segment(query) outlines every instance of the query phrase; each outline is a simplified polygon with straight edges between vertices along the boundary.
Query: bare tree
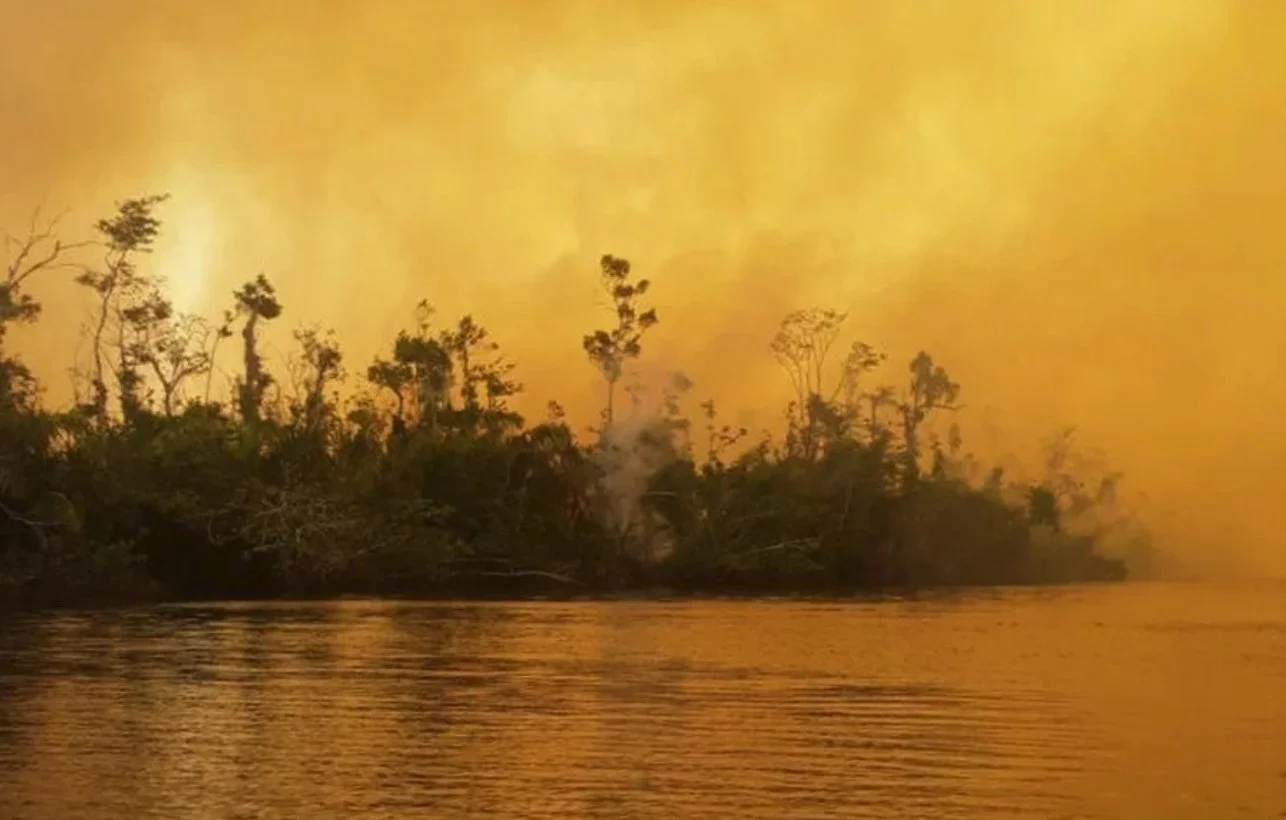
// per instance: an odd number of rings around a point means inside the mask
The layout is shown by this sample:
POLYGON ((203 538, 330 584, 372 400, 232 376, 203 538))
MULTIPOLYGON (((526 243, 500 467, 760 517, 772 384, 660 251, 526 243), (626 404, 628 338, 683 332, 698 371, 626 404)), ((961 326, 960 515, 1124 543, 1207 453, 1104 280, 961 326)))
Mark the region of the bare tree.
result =
POLYGON ((830 352, 838 338, 841 327, 848 315, 831 309, 811 308, 792 312, 783 319, 770 345, 773 356, 786 372, 794 390, 797 405, 802 411, 809 403, 811 396, 822 396, 826 363, 830 352))
POLYGON ((173 416, 184 381, 210 371, 212 363, 209 341, 212 332, 204 318, 189 314, 172 315, 167 312, 155 322, 139 323, 133 358, 140 363, 149 367, 161 389, 161 406, 166 416, 173 416))
POLYGON ((42 307, 26 289, 27 282, 39 272, 71 267, 71 262, 66 259, 68 252, 93 244, 88 241, 65 243, 56 234, 62 218, 61 214, 42 223, 38 209, 32 216, 26 234, 20 237, 6 231, 3 238, 6 260, 4 271, 6 277, 0 284, 0 344, 2 344, 8 324, 12 322, 24 323, 34 321, 38 316, 42 307))
POLYGON ((3 355, 3 347, 9 324, 33 322, 39 315, 42 306, 27 290, 28 282, 39 273, 70 267, 68 252, 90 244, 89 242, 65 243, 56 235, 61 216, 42 222, 38 209, 32 216, 25 237, 5 232, 3 239, 5 255, 4 278, 0 282, 0 404, 9 405, 33 402, 36 394, 35 377, 18 359, 3 355))
POLYGON ((232 336, 232 329, 237 319, 237 314, 231 310, 225 310, 220 325, 208 336, 208 352, 209 366, 206 371, 206 380, 204 389, 203 402, 209 405, 212 392, 212 386, 218 350, 222 341, 232 336))
POLYGON ((842 363, 839 378, 831 389, 827 389, 828 362, 848 315, 831 309, 812 308, 791 312, 782 321, 770 347, 772 354, 789 378, 794 395, 788 414, 789 426, 788 447, 797 454, 810 459, 816 456, 826 436, 844 436, 858 416, 862 376, 885 362, 885 356, 864 342, 854 342, 842 363))

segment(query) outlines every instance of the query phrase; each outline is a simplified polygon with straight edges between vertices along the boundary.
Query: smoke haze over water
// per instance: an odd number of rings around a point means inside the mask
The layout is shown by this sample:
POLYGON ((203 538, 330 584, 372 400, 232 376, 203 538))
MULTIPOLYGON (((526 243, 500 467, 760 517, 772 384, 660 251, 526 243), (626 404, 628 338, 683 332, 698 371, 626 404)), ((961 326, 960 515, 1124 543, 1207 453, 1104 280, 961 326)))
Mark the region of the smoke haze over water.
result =
MULTIPOLYGON (((764 348, 786 311, 815 304, 852 309, 851 330, 904 362, 923 345, 963 383, 967 430, 999 429, 998 443, 974 434, 975 450, 1018 451, 1066 424, 1111 455, 1135 488, 1147 492, 1161 541, 1182 554, 1257 572, 1286 572, 1277 506, 1286 489, 1283 368, 1286 328, 1286 6, 1266 0, 994 0, 990 2, 496 2, 471 5, 402 0, 176 3, 159 0, 0 0, 0 219, 20 229, 34 205, 69 206, 68 229, 87 226, 118 198, 168 190, 166 237, 154 260, 180 303, 212 315, 226 306, 231 288, 263 269, 278 285, 285 311, 276 333, 282 350, 290 327, 312 321, 337 329, 354 372, 411 320, 415 301, 427 296, 447 318, 471 310, 520 364, 532 415, 552 396, 588 419, 601 392, 579 348, 581 334, 605 321, 595 275, 600 253, 622 254, 650 279, 662 323, 645 342, 645 366, 682 370, 724 409, 746 408, 754 425, 776 425, 786 386, 764 348)), ((54 400, 62 400, 80 310, 73 287, 44 283, 45 319, 21 335, 54 400)))

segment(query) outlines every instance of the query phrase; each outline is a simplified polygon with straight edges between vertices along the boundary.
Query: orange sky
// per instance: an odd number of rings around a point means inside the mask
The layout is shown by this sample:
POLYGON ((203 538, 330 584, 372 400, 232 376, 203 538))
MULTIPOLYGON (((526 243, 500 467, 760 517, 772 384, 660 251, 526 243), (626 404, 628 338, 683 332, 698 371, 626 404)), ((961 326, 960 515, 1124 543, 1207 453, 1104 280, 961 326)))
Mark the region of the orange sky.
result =
MULTIPOLYGON (((1173 551, 1259 571, 1286 572, 1286 545, 1275 522, 1286 462, 1282 354, 1286 341, 1286 49, 1286 6, 1269 0, 954 0, 696 3, 526 0, 472 4, 385 0, 234 0, 203 4, 145 0, 0 0, 0 220, 17 228, 36 204, 73 208, 68 226, 87 225, 121 197, 168 190, 167 236, 154 261, 182 303, 215 314, 233 287, 262 269, 278 283, 285 308, 275 346, 304 321, 335 327, 358 371, 428 297, 448 316, 471 310, 518 360, 535 409, 554 396, 587 417, 599 391, 578 339, 602 320, 594 261, 604 251, 626 256, 651 278, 662 323, 646 343, 645 369, 682 369, 709 396, 755 425, 775 424, 786 385, 764 349, 777 321, 788 309, 815 304, 852 308, 852 331, 905 361, 923 344, 963 382, 967 427, 1001 432, 972 438, 976 450, 1024 453, 1037 438, 1070 423, 1110 454, 1151 501, 1154 524, 1173 551)), ((71 286, 45 283, 46 319, 22 337, 57 401, 63 398, 79 313, 71 286)))

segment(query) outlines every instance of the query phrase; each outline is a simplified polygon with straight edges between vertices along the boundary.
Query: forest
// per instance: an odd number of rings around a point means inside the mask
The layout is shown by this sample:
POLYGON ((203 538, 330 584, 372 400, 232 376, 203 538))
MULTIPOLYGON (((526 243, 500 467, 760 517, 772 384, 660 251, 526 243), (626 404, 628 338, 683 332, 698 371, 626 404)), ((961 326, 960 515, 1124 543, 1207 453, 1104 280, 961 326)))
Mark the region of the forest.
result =
POLYGON ((512 362, 473 315, 443 322, 426 300, 374 362, 350 365, 334 335, 306 325, 293 333, 295 350, 286 367, 270 368, 261 351, 262 332, 287 314, 269 277, 258 275, 230 294, 228 309, 215 319, 177 313, 144 262, 162 228, 158 196, 125 200, 80 240, 65 239, 56 220, 7 237, 0 294, 0 607, 289 596, 380 595, 430 596, 607 594, 632 590, 713 593, 843 592, 963 585, 1062 583, 1121 579, 1127 564, 1105 547, 1117 527, 1118 475, 1077 476, 1055 452, 1041 480, 1018 480, 967 455, 952 420, 962 389, 927 351, 894 368, 874 346, 859 342, 836 351, 845 315, 819 307, 786 315, 768 349, 793 389, 780 436, 759 435, 723 421, 712 400, 687 417, 696 387, 678 374, 651 400, 630 375, 660 317, 650 305, 651 284, 621 258, 605 254, 598 271, 608 308, 581 340, 585 364, 603 379, 603 409, 597 425, 579 436, 555 401, 541 419, 524 419, 513 407, 521 391, 512 362), (76 369, 76 400, 64 410, 46 407, 38 379, 14 350, 13 330, 41 319, 40 282, 56 276, 75 277, 92 308, 80 325, 85 361, 76 369), (225 396, 215 383, 215 357, 222 350, 239 361, 235 383, 225 396), (869 384, 881 370, 903 374, 899 384, 869 384))

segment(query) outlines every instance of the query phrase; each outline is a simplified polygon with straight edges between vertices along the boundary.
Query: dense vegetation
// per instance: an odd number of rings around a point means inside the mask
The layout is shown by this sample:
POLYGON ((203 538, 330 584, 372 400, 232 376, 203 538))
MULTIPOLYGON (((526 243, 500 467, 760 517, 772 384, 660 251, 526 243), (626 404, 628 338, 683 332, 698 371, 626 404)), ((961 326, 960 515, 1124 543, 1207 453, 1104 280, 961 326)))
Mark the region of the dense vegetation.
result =
POLYGON ((262 329, 284 313, 272 284, 263 275, 244 284, 217 323, 176 313, 140 262, 158 236, 157 197, 125 201, 88 243, 64 244, 51 226, 10 240, 0 292, 0 603, 358 593, 399 594, 666 587, 691 590, 842 589, 908 585, 1060 582, 1121 577, 1124 564, 1097 554, 1103 519, 1094 512, 1113 501, 1114 476, 1088 482, 1053 471, 1039 483, 1011 483, 1000 470, 982 471, 963 453, 956 429, 933 435, 956 406, 961 389, 926 352, 914 357, 899 388, 865 386, 885 357, 861 342, 831 361, 844 317, 830 310, 802 310, 785 318, 771 348, 795 389, 783 440, 750 442, 746 431, 721 423, 713 403, 705 402, 694 424, 679 411, 692 385, 676 376, 653 409, 628 374, 658 316, 646 304, 650 286, 622 259, 605 255, 599 274, 613 306, 606 327, 583 336, 584 354, 603 377, 605 406, 599 428, 581 442, 553 402, 545 420, 529 425, 509 405, 521 388, 487 331, 470 316, 439 327, 428 303, 421 303, 416 326, 399 334, 359 380, 349 379, 334 336, 311 329, 296 331, 297 353, 284 373, 272 374, 260 355, 262 329), (33 375, 5 342, 13 326, 38 320, 41 308, 31 286, 56 275, 74 275, 93 297, 72 410, 45 410, 33 375), (239 346, 239 376, 226 404, 212 397, 213 361, 221 345, 239 346))

